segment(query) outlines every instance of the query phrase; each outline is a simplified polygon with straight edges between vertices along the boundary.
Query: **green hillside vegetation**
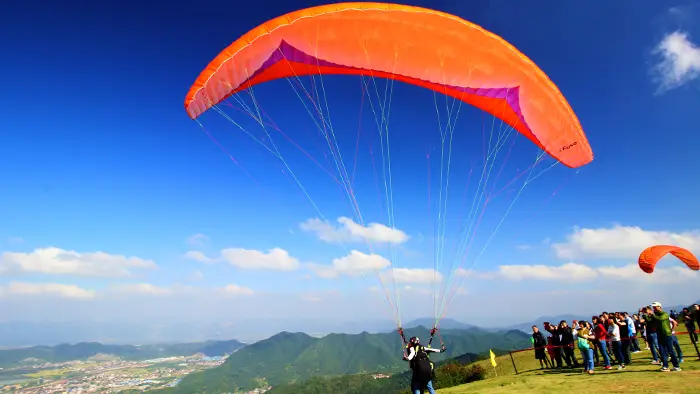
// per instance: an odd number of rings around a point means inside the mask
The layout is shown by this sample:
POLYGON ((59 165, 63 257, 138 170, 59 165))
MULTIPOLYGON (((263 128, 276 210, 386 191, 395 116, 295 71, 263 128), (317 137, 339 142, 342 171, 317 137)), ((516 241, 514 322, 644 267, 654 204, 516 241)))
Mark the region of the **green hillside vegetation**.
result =
POLYGON ((84 360, 99 354, 107 354, 130 360, 143 360, 163 357, 178 356, 188 356, 198 353, 202 353, 208 356, 220 356, 231 353, 246 345, 235 340, 228 341, 213 341, 190 343, 142 345, 138 346, 130 345, 108 345, 95 342, 86 342, 74 344, 63 344, 55 346, 37 346, 24 348, 0 350, 0 367, 13 366, 23 362, 35 363, 40 362, 63 362, 77 360, 84 360))
MULTIPOLYGON (((332 376, 378 372, 393 373, 406 371, 408 365, 401 359, 402 349, 401 341, 395 332, 375 334, 331 334, 321 338, 315 338, 303 333, 290 333, 284 332, 246 347, 230 356, 221 366, 187 376, 174 388, 166 390, 175 393, 217 393, 247 390, 268 385, 275 386, 304 381, 314 377, 332 376)), ((476 328, 460 330, 445 330, 441 332, 449 352, 432 356, 432 360, 439 361, 469 353, 483 353, 491 348, 510 349, 526 347, 530 343, 528 334, 518 331, 491 332, 476 328)), ((418 336, 426 342, 430 331, 424 327, 406 330, 406 336, 418 336)), ((436 337, 433 346, 440 346, 436 337)))
MULTIPOLYGON (((589 391, 591 382, 597 387, 604 387, 607 393, 657 393, 680 394, 700 392, 700 363, 687 336, 680 336, 679 340, 687 360, 682 364, 683 372, 658 373, 659 366, 650 365, 651 357, 649 350, 633 355, 633 363, 623 371, 603 371, 597 367, 597 374, 590 376, 581 373, 581 369, 541 370, 531 351, 513 352, 511 358, 508 352, 493 350, 497 354, 504 354, 496 358, 497 364, 495 368, 491 366, 488 354, 466 355, 461 360, 481 359, 468 365, 456 362, 455 358, 437 366, 434 384, 439 394, 496 393, 559 393, 562 387, 576 391, 589 391), (517 366, 518 374, 513 366, 517 366)), ((326 378, 316 377, 300 383, 283 385, 273 388, 267 394, 321 394, 325 393, 344 394, 409 394, 410 370, 387 379, 374 379, 371 374, 361 374, 326 378)))
MULTIPOLYGON (((407 369, 403 372, 395 374, 388 378, 382 377, 377 378, 371 373, 348 375, 333 377, 314 377, 303 382, 286 384, 275 387, 266 394, 320 394, 324 393, 345 394, 376 394, 403 393, 410 383, 411 371, 407 369)), ((479 354, 468 353, 455 358, 436 363, 436 378, 434 383, 440 387, 449 387, 485 378, 486 372, 482 367, 474 368, 464 366, 488 357, 488 353, 479 354)), ((493 350, 497 353, 503 353, 503 351, 493 350)))

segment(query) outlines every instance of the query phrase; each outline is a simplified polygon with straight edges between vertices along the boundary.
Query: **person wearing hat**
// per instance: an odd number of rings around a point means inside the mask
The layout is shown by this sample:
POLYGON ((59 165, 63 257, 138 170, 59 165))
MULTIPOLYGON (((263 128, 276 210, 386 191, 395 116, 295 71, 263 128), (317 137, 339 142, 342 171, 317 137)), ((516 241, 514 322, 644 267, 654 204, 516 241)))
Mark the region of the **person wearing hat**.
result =
POLYGON ((436 394, 432 384, 432 377, 434 370, 434 366, 429 358, 428 353, 437 353, 446 352, 444 344, 440 349, 434 349, 429 347, 425 347, 421 345, 418 337, 411 337, 407 346, 408 350, 408 355, 403 359, 409 362, 409 366, 412 370, 411 389, 411 394, 423 394, 426 388, 430 394, 436 394))
POLYGON ((661 303, 657 302, 653 302, 650 309, 648 306, 645 311, 645 320, 650 324, 654 325, 658 336, 660 355, 662 366, 661 371, 665 372, 669 371, 668 359, 670 355, 673 366, 673 371, 681 371, 678 358, 677 357, 673 347, 673 341, 670 321, 669 316, 663 309, 661 303))

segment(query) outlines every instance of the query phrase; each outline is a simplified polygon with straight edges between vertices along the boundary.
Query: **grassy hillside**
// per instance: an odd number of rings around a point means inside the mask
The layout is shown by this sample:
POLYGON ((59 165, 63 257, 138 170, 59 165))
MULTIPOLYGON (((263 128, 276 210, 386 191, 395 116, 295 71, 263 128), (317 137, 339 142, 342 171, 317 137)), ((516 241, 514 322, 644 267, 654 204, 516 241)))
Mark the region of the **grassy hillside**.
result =
MULTIPOLYGON (((405 368, 403 372, 387 377, 369 373, 327 377, 314 377, 302 382, 286 384, 274 387, 268 394, 308 394, 312 393, 355 394, 384 394, 404 392, 410 383, 411 371, 405 368)), ((446 364, 457 363, 461 365, 471 364, 475 361, 488 358, 488 353, 476 354, 468 353, 436 364, 438 380, 446 377, 441 372, 446 364)), ((503 353, 503 351, 494 350, 498 353, 503 353)))
POLYGON ((591 376, 581 373, 581 369, 569 370, 541 370, 531 351, 514 353, 513 360, 520 373, 516 375, 509 355, 498 357, 496 372, 487 360, 477 362, 490 372, 488 379, 461 386, 437 390, 439 394, 451 394, 522 393, 526 394, 553 393, 561 393, 563 388, 567 391, 579 392, 590 391, 590 387, 597 387, 608 393, 634 394, 645 393, 687 394, 700 392, 700 362, 687 336, 680 336, 679 340, 686 359, 681 366, 682 372, 659 372, 659 366, 651 365, 651 353, 647 351, 633 355, 633 364, 622 371, 615 370, 603 371, 598 367, 595 374, 591 376))
MULTIPOLYGON (((498 355, 496 369, 491 366, 487 354, 460 356, 465 363, 476 358, 481 360, 471 364, 467 370, 474 366, 480 366, 488 379, 461 386, 440 389, 437 393, 444 394, 479 393, 549 393, 560 392, 562 387, 585 390, 592 383, 610 393, 695 393, 700 391, 700 362, 686 336, 681 336, 679 340, 684 351, 686 361, 682 365, 683 371, 678 373, 661 373, 658 366, 650 365, 651 357, 648 351, 633 355, 633 364, 623 371, 602 371, 599 367, 595 376, 581 374, 581 369, 569 370, 541 370, 531 351, 514 352, 512 360, 507 351, 495 351, 498 355), (515 366, 519 373, 515 374, 515 366)), ((370 374, 360 374, 329 378, 313 378, 301 383, 276 386, 268 394, 319 394, 324 393, 345 394, 406 394, 411 372, 406 372, 387 379, 376 379, 370 374)), ((449 365, 438 365, 435 387, 451 386, 450 380, 456 376, 444 376, 449 372, 442 369, 449 365)))
POLYGON ((12 366, 24 361, 31 362, 61 362, 86 359, 99 354, 108 354, 131 360, 140 360, 172 356, 185 356, 199 353, 203 353, 209 356, 219 356, 232 353, 245 345, 235 340, 228 341, 214 341, 191 343, 143 345, 139 346, 129 345, 107 345, 95 342, 86 342, 74 344, 63 344, 55 346, 38 346, 16 349, 10 349, 0 350, 0 367, 12 366))
MULTIPOLYGON (((276 386, 294 382, 304 381, 317 376, 332 376, 373 372, 400 372, 406 370, 406 363, 401 359, 402 351, 400 339, 396 333, 368 334, 331 334, 322 338, 314 338, 302 333, 281 333, 270 338, 248 346, 229 357, 221 366, 185 377, 178 386, 170 391, 180 393, 205 392, 202 387, 206 387, 206 393, 228 392, 268 385, 276 386)), ((434 361, 438 361, 468 353, 481 353, 491 348, 511 349, 524 347, 529 344, 529 335, 516 331, 491 332, 475 328, 463 330, 447 330, 441 331, 448 349, 447 354, 433 356, 434 361)), ((419 336, 426 343, 430 331, 424 327, 406 330, 406 336, 419 336)), ((436 338, 433 346, 440 346, 436 338)))

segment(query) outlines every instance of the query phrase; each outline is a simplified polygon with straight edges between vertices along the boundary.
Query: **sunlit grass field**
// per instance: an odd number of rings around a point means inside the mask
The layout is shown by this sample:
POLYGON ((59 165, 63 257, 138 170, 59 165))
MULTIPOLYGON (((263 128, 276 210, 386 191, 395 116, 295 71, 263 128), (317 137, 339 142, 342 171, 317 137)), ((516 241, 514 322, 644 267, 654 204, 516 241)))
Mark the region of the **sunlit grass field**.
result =
MULTIPOLYGON (((587 391, 593 389, 608 393, 662 393, 666 394, 679 393, 700 393, 700 361, 696 352, 687 335, 680 335, 679 340, 684 356, 681 372, 659 372, 660 366, 651 364, 652 359, 650 351, 644 350, 640 353, 632 354, 633 363, 623 370, 614 369, 606 372, 598 366, 594 375, 582 374, 582 368, 557 370, 541 370, 533 351, 512 353, 513 361, 509 355, 498 356, 495 370, 488 360, 477 362, 490 372, 486 380, 437 391, 441 394, 481 393, 560 393, 564 390, 587 391), (514 361, 519 373, 515 374, 514 361)), ((582 356, 576 351, 580 363, 582 356)), ((639 345, 644 348, 642 341, 639 345)))

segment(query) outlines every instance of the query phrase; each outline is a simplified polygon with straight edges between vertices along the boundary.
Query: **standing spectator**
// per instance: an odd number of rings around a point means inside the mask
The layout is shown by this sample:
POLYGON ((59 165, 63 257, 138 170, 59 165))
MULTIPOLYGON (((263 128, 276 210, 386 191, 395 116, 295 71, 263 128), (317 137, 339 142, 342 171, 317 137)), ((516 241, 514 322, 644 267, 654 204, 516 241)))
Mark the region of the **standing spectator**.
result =
POLYGON ((681 316, 683 320, 687 331, 688 331, 690 339, 692 343, 697 343, 698 337, 695 331, 695 322, 693 313, 688 308, 684 308, 682 312, 681 316))
POLYGON ((645 345, 645 350, 649 350, 649 347, 647 341, 646 325, 642 322, 637 314, 633 314, 633 318, 635 322, 635 326, 637 330, 637 338, 641 338, 644 341, 645 345))
MULTIPOLYGON (((554 368, 554 362, 556 358, 556 354, 554 345, 553 344, 553 336, 551 335, 547 337, 547 352, 551 361, 552 368, 554 368)), ((558 360, 558 364, 557 368, 561 368, 561 358, 560 356, 558 360)))
MULTIPOLYGON (((572 320, 571 330, 573 338, 574 349, 574 353, 575 353, 575 349, 578 348, 578 338, 577 333, 579 329, 579 324, 578 320, 573 319, 575 320, 572 320)), ((583 351, 579 350, 583 360, 584 356, 583 351)))
POLYGON ((629 328, 621 312, 616 312, 614 316, 614 320, 615 324, 619 326, 620 331, 621 343, 621 354, 623 357, 623 364, 627 365, 631 364, 630 343, 630 339, 629 328))
POLYGON ((611 340, 612 344, 613 351, 616 359, 618 363, 618 370, 625 369, 624 359, 622 354, 622 350, 620 334, 620 328, 615 322, 613 317, 610 317, 608 324, 608 330, 607 337, 611 340))
POLYGON ((579 364, 574 352, 574 337, 572 328, 568 326, 567 322, 564 320, 562 320, 559 325, 559 332, 561 336, 561 341, 563 356, 568 368, 578 368, 579 364))
POLYGON ((677 327, 678 323, 677 321, 673 319, 669 319, 671 326, 672 345, 675 350, 679 360, 679 364, 684 362, 683 357, 683 353, 678 341, 678 339, 675 332, 675 328, 677 327))
POLYGON ((672 340, 671 327, 668 313, 662 310, 662 305, 658 302, 651 303, 652 308, 647 308, 645 312, 645 319, 649 324, 653 324, 658 335, 660 355, 662 366, 661 371, 665 372, 669 371, 668 362, 669 354, 673 365, 673 371, 681 371, 677 357, 673 347, 672 340))
POLYGON ((552 334, 552 338, 551 345, 554 352, 554 356, 553 360, 556 360, 557 368, 562 368, 562 349, 561 347, 562 343, 561 336, 559 332, 559 327, 551 325, 549 322, 544 322, 544 326, 545 330, 546 330, 552 334))
POLYGON ((592 316, 593 327, 593 332, 595 336, 600 354, 602 354, 604 363, 604 369, 607 370, 611 369, 611 365, 609 356, 607 350, 607 331, 600 318, 596 316, 592 316))
POLYGON ((635 321, 627 312, 623 312, 623 315, 628 328, 629 335, 630 341, 630 349, 633 353, 637 353, 641 352, 637 338, 637 329, 635 321))
MULTIPOLYGON (((607 331, 609 327, 608 326, 610 321, 608 312, 603 312, 600 317, 601 317, 602 323, 607 331)), ((607 352, 611 357, 615 357, 612 347, 612 341, 608 340, 611 338, 608 338, 607 345, 607 352)))
POLYGON ((592 341, 595 337, 595 335, 591 333, 589 329, 590 325, 586 326, 585 321, 582 327, 577 330, 577 340, 578 348, 580 349, 583 356, 584 372, 590 374, 594 374, 593 350, 593 346, 594 346, 592 341))
POLYGON ((546 346, 547 344, 543 335, 539 330, 538 327, 533 325, 532 328, 533 332, 532 336, 533 340, 533 344, 535 352, 535 357, 540 363, 541 368, 551 368, 552 366, 548 359, 546 355, 546 346))
POLYGON ((592 350, 593 348, 594 360, 594 365, 596 366, 600 364, 600 359, 598 350, 597 341, 595 337, 594 329, 591 323, 587 321, 584 322, 584 327, 588 329, 589 331, 589 335, 591 335, 594 337, 591 341, 593 345, 592 350))
POLYGON ((645 316, 646 310, 650 310, 652 307, 648 306, 643 309, 640 309, 640 318, 646 325, 648 345, 650 348, 652 355, 652 359, 651 364, 657 365, 661 365, 660 358, 661 354, 658 340, 658 336, 656 324, 652 321, 648 320, 645 316))

